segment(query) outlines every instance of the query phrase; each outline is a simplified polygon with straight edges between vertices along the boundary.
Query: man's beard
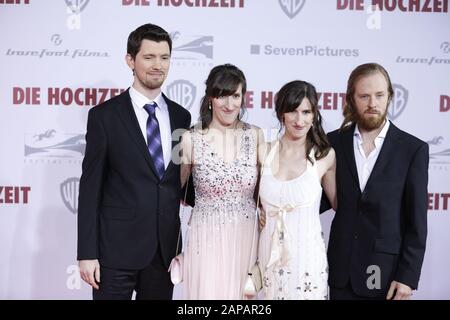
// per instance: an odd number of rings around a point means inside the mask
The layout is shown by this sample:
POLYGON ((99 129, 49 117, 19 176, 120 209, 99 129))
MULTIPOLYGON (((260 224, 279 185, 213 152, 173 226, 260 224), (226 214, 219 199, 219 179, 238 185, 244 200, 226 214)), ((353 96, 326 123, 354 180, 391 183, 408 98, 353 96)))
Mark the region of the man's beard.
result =
POLYGON ((151 90, 160 89, 165 79, 165 77, 164 76, 158 79, 153 79, 145 74, 142 76, 141 76, 138 74, 136 74, 136 77, 141 86, 142 86, 147 89, 151 90))
POLYGON ((144 86, 148 89, 152 90, 161 88, 162 84, 163 84, 164 80, 147 80, 144 82, 142 82, 144 86))
POLYGON ((387 107, 384 113, 385 114, 381 114, 373 115, 367 118, 363 113, 362 115, 357 112, 356 115, 356 121, 359 127, 366 131, 371 131, 377 129, 382 125, 384 124, 387 116, 387 107))

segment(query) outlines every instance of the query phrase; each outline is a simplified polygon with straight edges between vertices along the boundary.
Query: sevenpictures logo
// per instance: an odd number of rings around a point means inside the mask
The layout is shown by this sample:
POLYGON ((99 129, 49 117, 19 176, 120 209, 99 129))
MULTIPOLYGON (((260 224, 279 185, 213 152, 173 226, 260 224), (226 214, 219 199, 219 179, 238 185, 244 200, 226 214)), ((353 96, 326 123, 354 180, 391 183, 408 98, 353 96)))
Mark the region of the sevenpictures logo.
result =
MULTIPOLYGON (((41 59, 44 58, 70 58, 74 59, 79 58, 109 58, 110 54, 106 51, 95 51, 88 49, 83 49, 79 48, 73 49, 61 49, 57 50, 48 48, 41 48, 33 50, 16 49, 8 48, 6 52, 6 56, 33 57, 41 59)), ((63 40, 59 34, 53 34, 50 38, 50 43, 52 43, 55 47, 59 47, 63 40)))
POLYGON ((359 56, 359 49, 353 48, 334 48, 327 46, 318 46, 313 44, 309 44, 301 46, 295 47, 279 47, 275 45, 271 44, 250 44, 250 54, 253 55, 276 56, 286 57, 290 56, 297 57, 327 57, 354 58, 359 56))
POLYGON ((71 134, 58 132, 52 128, 44 131, 36 133, 26 133, 25 136, 24 151, 25 163, 33 164, 42 163, 56 164, 69 163, 80 164, 84 156, 86 144, 84 134, 71 134))
POLYGON ((185 35, 178 31, 170 33, 173 42, 172 57, 171 57, 174 62, 179 65, 212 66, 214 44, 213 43, 214 39, 213 36, 207 35, 185 35))
POLYGON ((279 0, 279 4, 284 13, 291 19, 293 19, 302 9, 306 1, 307 0, 279 0))
POLYGON ((193 106, 196 96, 196 86, 187 80, 176 80, 167 86, 166 90, 167 94, 170 99, 175 101, 188 110, 193 106))
POLYGON ((78 205, 79 185, 80 179, 76 177, 72 177, 67 179, 60 184, 60 192, 62 200, 67 209, 74 214, 76 214, 77 213, 78 205))
POLYGON ((388 112, 389 118, 390 120, 394 120, 398 118, 403 112, 405 109, 407 105, 409 94, 408 90, 404 87, 401 85, 397 84, 393 84, 393 86, 394 94, 390 105, 388 108, 388 112))

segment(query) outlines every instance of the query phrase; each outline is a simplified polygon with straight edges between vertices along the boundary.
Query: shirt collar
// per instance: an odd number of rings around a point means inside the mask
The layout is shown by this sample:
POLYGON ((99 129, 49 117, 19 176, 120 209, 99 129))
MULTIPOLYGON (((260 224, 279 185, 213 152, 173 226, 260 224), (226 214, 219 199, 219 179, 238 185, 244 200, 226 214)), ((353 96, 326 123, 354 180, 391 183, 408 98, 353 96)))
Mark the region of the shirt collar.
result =
MULTIPOLYGON (((390 125, 390 121, 387 119, 386 118, 386 122, 383 127, 383 128, 380 132, 376 138, 377 141, 380 138, 384 139, 385 138, 390 125)), ((360 142, 362 139, 361 134, 359 130, 358 125, 355 125, 354 135, 360 142)))
POLYGON ((132 86, 131 86, 129 90, 129 93, 132 100, 136 105, 139 108, 144 108, 145 105, 154 101, 161 110, 165 109, 166 105, 166 104, 161 92, 151 101, 144 95, 137 90, 132 86))

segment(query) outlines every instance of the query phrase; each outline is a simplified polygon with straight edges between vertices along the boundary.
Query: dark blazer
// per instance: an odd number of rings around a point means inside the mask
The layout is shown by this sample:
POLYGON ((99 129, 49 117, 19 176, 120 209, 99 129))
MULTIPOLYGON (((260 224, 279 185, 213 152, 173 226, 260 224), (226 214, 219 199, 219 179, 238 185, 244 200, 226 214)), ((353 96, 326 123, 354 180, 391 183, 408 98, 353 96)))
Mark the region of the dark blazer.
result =
MULTIPOLYGON (((343 288, 350 278, 353 291, 358 295, 368 297, 380 297, 386 294, 392 279, 417 289, 425 250, 427 231, 427 215, 428 199, 427 194, 429 151, 426 143, 409 134, 402 131, 391 123, 378 158, 366 185, 364 192, 360 190, 353 145, 354 125, 341 132, 337 130, 327 134, 336 154, 337 167, 336 169, 338 208, 332 223, 328 248, 329 272, 329 286, 343 288), (369 289, 367 283, 370 276, 375 275, 374 268, 369 266, 378 266, 381 274, 380 289, 369 289)), ((373 284, 377 283, 369 280, 373 284)))
MULTIPOLYGON (((180 176, 180 166, 171 161, 161 182, 158 177, 150 154, 133 108, 128 90, 121 94, 89 110, 86 139, 87 142, 80 183, 78 214, 78 260, 89 259, 98 259, 102 266, 120 269, 141 269, 149 265, 159 245, 162 253, 163 259, 167 266, 175 254, 179 227, 179 207, 181 195, 180 176)), ((163 95, 168 107, 172 133, 175 129, 186 129, 190 126, 191 117, 188 111, 163 95)), ((172 141, 173 148, 179 141, 172 141)))

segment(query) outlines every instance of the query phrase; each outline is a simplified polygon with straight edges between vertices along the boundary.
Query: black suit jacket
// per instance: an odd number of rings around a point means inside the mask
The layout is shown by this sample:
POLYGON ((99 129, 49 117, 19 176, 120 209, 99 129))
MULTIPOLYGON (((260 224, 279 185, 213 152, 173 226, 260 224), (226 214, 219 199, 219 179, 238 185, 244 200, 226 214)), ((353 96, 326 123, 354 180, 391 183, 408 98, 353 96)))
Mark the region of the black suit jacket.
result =
MULTIPOLYGON (((86 139, 86 151, 82 166, 83 170, 80 182, 78 214, 78 260, 89 259, 99 259, 100 265, 121 269, 141 269, 150 264, 159 244, 166 267, 175 254, 179 227, 179 205, 181 196, 180 175, 180 166, 171 161, 161 182, 158 177, 132 105, 128 90, 121 94, 89 110, 86 139)), ((168 107, 172 133, 175 129, 188 129, 191 119, 189 112, 163 95, 168 107)), ((172 141, 173 148, 179 141, 172 141)))
POLYGON ((353 145, 354 125, 341 132, 337 130, 327 134, 336 153, 337 168, 336 169, 338 208, 332 223, 328 248, 329 272, 329 285, 340 288, 347 285, 349 278, 355 294, 368 297, 380 297, 386 294, 393 279, 416 289, 418 285, 425 250, 427 231, 427 213, 428 201, 427 192, 429 155, 427 144, 411 135, 404 132, 391 123, 378 158, 366 185, 364 192, 360 190, 353 145), (376 281, 368 278, 376 274, 378 266, 381 276, 379 289, 370 289, 366 282, 376 286, 376 281))

